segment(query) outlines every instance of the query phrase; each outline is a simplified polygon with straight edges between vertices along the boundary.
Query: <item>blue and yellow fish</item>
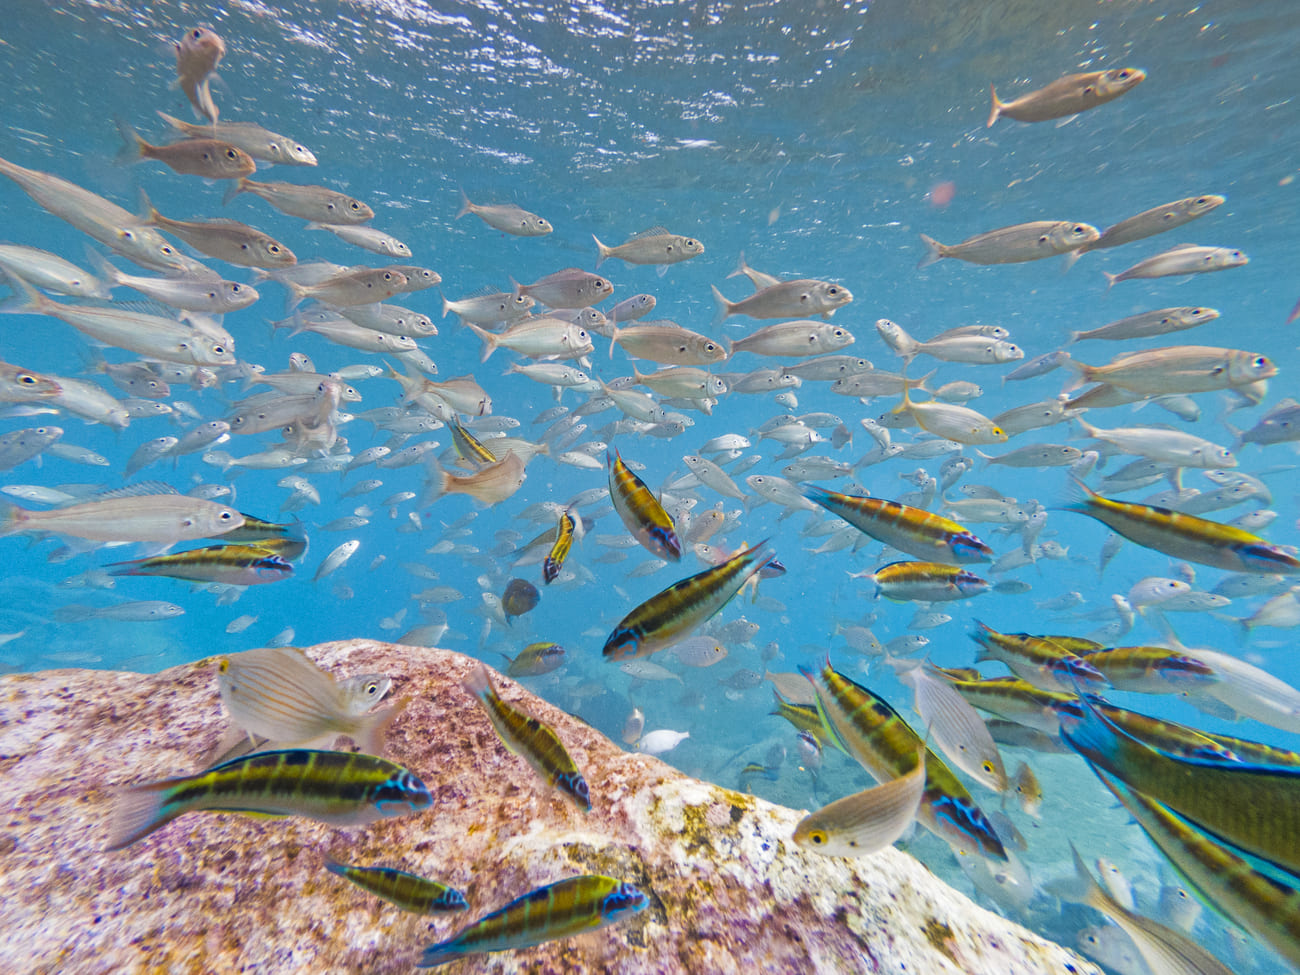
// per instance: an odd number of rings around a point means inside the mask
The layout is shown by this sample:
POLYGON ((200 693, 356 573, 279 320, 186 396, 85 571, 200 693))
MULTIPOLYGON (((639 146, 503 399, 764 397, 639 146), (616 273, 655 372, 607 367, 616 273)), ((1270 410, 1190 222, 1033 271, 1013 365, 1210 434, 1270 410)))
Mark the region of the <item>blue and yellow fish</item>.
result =
POLYGON ((429 808, 433 797, 422 781, 404 767, 380 757, 360 753, 293 749, 261 752, 236 758, 195 774, 127 787, 116 802, 108 851, 117 850, 133 844, 183 814, 194 811, 234 812, 265 816, 301 816, 336 826, 355 826, 429 808))
POLYGON ((766 549, 766 541, 740 552, 720 564, 681 580, 637 606, 618 623, 604 645, 603 654, 606 659, 620 661, 646 656, 675 644, 722 609, 748 580, 773 560, 773 553, 766 549))
POLYGON ((246 586, 277 582, 293 574, 293 566, 281 555, 256 545, 235 544, 210 546, 181 552, 110 564, 106 567, 113 576, 162 576, 190 581, 246 586))
POLYGON ((592 931, 620 921, 644 909, 650 904, 648 896, 634 885, 607 876, 581 875, 535 889, 473 923, 446 940, 427 947, 417 964, 418 968, 432 968, 469 955, 531 947, 551 941, 592 931))
POLYGON ((941 759, 888 703, 869 690, 836 671, 827 660, 818 673, 804 666, 799 668, 816 689, 818 709, 847 752, 881 783, 902 777, 917 767, 923 753, 926 770, 926 781, 917 820, 949 844, 957 852, 977 852, 996 860, 1007 860, 1007 854, 993 826, 962 783, 941 759))
POLYGON ((675 562, 680 560, 682 551, 673 520, 647 486, 623 461, 619 452, 613 449, 607 452, 607 463, 609 467, 609 490, 611 502, 627 529, 642 546, 658 557, 675 562))
POLYGON ((867 535, 897 550, 921 560, 940 563, 961 564, 991 561, 994 554, 988 546, 961 524, 922 509, 888 500, 848 495, 814 486, 805 485, 802 492, 805 497, 851 524, 867 535))
POLYGON ((1177 558, 1240 573, 1300 574, 1300 559, 1263 539, 1239 528, 1162 507, 1112 500, 1098 494, 1076 479, 1083 496, 1066 504, 1065 509, 1088 515, 1136 544, 1177 558))
POLYGON ((591 811, 589 786, 557 735, 550 727, 500 698, 493 686, 486 667, 479 663, 463 686, 481 702, 491 723, 508 750, 524 759, 546 782, 570 798, 584 811, 591 811))
POLYGON ((568 555, 572 546, 577 524, 576 517, 567 510, 560 515, 557 536, 543 563, 543 575, 545 583, 549 584, 557 578, 568 555))
POLYGON ((386 867, 364 867, 344 864, 328 859, 324 865, 331 873, 343 877, 364 890, 408 912, 430 915, 462 911, 468 908, 467 900, 460 891, 438 882, 408 872, 386 867))

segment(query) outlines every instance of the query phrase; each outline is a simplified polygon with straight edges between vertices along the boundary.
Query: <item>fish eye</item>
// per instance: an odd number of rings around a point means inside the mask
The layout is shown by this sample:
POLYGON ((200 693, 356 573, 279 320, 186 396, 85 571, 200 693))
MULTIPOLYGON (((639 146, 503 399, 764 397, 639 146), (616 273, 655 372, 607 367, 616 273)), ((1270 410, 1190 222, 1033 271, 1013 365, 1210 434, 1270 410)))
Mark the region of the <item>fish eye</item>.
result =
POLYGON ((241 285, 237 283, 232 283, 230 288, 231 294, 236 294, 240 293, 241 289, 241 285))
POLYGON ((819 846, 826 842, 826 836, 824 832, 820 831, 815 831, 809 834, 809 838, 812 843, 819 846))
POLYGON ((833 296, 839 294, 839 289, 833 286, 827 290, 827 294, 833 296))
POLYGON ((1257 356, 1253 361, 1253 365, 1257 368, 1264 368, 1268 363, 1267 357, 1262 356, 1257 356))
POLYGON ((356 211, 360 211, 360 204, 356 201, 352 201, 349 205, 352 210, 356 211))
POLYGON ((212 348, 213 353, 217 355, 224 355, 226 352, 224 346, 218 345, 214 345, 212 348))
POLYGON ((275 244, 268 245, 268 250, 270 253, 277 254, 281 252, 281 248, 275 244))
POLYGON ((203 34, 202 30, 197 28, 192 31, 191 36, 193 39, 197 40, 202 38, 203 34))
POLYGON ((234 160, 238 158, 238 154, 236 150, 232 149, 228 149, 226 153, 228 159, 234 160))
POLYGON ((38 379, 33 375, 26 373, 19 373, 16 380, 21 384, 26 385, 35 385, 38 383, 38 379))

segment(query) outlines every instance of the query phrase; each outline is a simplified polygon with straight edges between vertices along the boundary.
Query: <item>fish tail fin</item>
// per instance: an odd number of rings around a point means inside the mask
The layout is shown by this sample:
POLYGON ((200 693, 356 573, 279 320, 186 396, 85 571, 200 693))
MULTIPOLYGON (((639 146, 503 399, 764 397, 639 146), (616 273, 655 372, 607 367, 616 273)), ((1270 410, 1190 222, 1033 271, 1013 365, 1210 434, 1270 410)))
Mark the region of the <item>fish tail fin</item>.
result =
POLYGON ((1103 275, 1106 277, 1108 284, 1108 290, 1110 290, 1119 279, 1119 275, 1103 271, 1103 275))
POLYGON ((721 324, 734 313, 733 309, 734 307, 733 303, 729 302, 716 286, 711 286, 712 293, 717 311, 713 324, 721 324))
POLYGON ((0 536, 10 535, 22 531, 22 526, 26 518, 25 509, 6 501, 0 500, 0 536))
POLYGON ((109 844, 106 848, 108 852, 123 849, 162 827, 184 811, 183 807, 165 808, 177 780, 171 779, 129 787, 117 796, 112 815, 109 844))
POLYGON ((445 494, 448 476, 436 460, 430 460, 427 466, 428 476, 426 480, 426 488, 425 493, 421 500, 421 505, 430 505, 445 494))
POLYGON ((233 181, 223 196, 222 201, 223 206, 228 204, 238 195, 247 191, 247 177, 242 177, 237 180, 233 181))
POLYGON ((8 269, 0 269, 0 275, 7 279, 15 294, 0 303, 0 313, 24 314, 31 313, 45 313, 46 309, 55 304, 23 278, 8 269))
POLYGON ((991 82, 990 86, 991 102, 991 109, 986 124, 986 128, 991 128, 1001 115, 1002 111, 1006 104, 999 99, 996 92, 995 86, 991 82))
POLYGON ((460 203, 460 207, 454 219, 458 220, 462 217, 473 212, 472 209, 473 205, 462 187, 458 187, 460 203))
POLYGON ((609 351, 609 356, 612 360, 614 353, 615 347, 617 343, 620 332, 616 324, 611 324, 610 344, 609 351))
POLYGON ((1044 885, 1044 892, 1071 903, 1078 903, 1097 908, 1098 903, 1106 903, 1107 897, 1091 874, 1072 841, 1071 846, 1075 874, 1073 878, 1064 877, 1051 881, 1044 885))
POLYGON ((751 269, 747 264, 743 249, 738 254, 738 262, 735 268, 726 276, 728 279, 739 276, 746 275, 751 269))
POLYGON ((308 297, 309 293, 307 287, 295 281, 286 278, 283 283, 287 291, 286 302, 286 313, 294 313, 301 303, 308 297))
POLYGON ((495 693, 490 677, 486 668, 482 663, 478 663, 462 683, 465 690, 478 699, 486 703, 495 693))
POLYGON ((592 237, 598 249, 598 256, 595 268, 599 269, 603 262, 610 256, 612 249, 600 241, 593 233, 592 237))
POLYGON ((1071 331, 1068 336, 1066 342, 1063 344, 1070 345, 1079 341, 1083 333, 1080 331, 1071 331))
POLYGON ((364 716, 357 731, 355 740, 363 752, 378 756, 383 755, 387 733, 395 721, 405 711, 410 699, 409 694, 383 710, 364 716))
POLYGON ((141 189, 139 194, 140 204, 140 212, 138 216, 138 221, 141 226, 157 226, 161 215, 153 205, 145 190, 141 189))
POLYGON ((480 360, 482 362, 486 362, 496 348, 499 343, 498 337, 493 333, 489 332, 473 322, 465 322, 468 326, 483 343, 480 360))
POLYGON ((149 143, 140 136, 137 130, 121 117, 114 115, 114 121, 124 144, 115 157, 116 165, 129 165, 140 160, 147 149, 152 148, 149 143))
POLYGON ((440 289, 439 294, 442 301, 442 318, 445 319, 451 309, 451 302, 440 289))
POLYGON ((1093 510, 1095 499, 1101 497, 1093 491, 1078 477, 1071 475, 1071 479, 1066 488, 1066 502, 1062 509, 1087 514, 1093 510))
POLYGON ((1068 393, 1092 381, 1092 372, 1094 368, 1072 358, 1065 360, 1061 365, 1074 375, 1063 389, 1063 393, 1068 393))
POLYGON ((919 234, 920 238, 927 250, 926 254, 917 265, 918 268, 925 268, 941 260, 946 256, 943 252, 943 245, 934 239, 925 234, 919 234))

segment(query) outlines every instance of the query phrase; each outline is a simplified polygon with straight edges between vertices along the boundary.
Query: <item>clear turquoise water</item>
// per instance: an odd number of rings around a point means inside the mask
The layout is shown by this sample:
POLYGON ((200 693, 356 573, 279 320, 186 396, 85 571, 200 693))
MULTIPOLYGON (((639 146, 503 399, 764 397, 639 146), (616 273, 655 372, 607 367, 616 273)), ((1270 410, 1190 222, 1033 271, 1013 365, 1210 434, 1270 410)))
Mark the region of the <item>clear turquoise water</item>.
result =
MULTIPOLYGON (((851 350, 885 368, 897 367, 874 331, 875 318, 890 317, 922 339, 959 324, 1001 324, 1031 357, 1089 328, 1150 308, 1210 304, 1223 316, 1196 332, 1173 338, 1265 352, 1279 365, 1265 408, 1294 392, 1294 339, 1282 324, 1300 292, 1295 271, 1300 13, 1289 3, 167 4, 141 12, 116 3, 11 2, 0 31, 0 72, 7 81, 0 156, 82 183, 132 209, 143 187, 164 214, 251 222, 289 244, 304 259, 367 262, 372 258, 246 196, 222 208, 222 189, 153 165, 114 166, 117 114, 161 139, 156 110, 191 118, 175 88, 170 41, 190 24, 214 26, 230 48, 215 92, 224 120, 255 121, 305 142, 321 160, 317 170, 272 168, 267 178, 316 182, 353 193, 375 209, 374 224, 411 244, 415 262, 437 269, 448 297, 595 262, 594 234, 611 244, 653 224, 701 238, 708 252, 658 278, 653 269, 609 262, 616 301, 643 290, 657 295, 657 314, 710 334, 742 335, 749 326, 717 328, 708 286, 736 299, 748 291, 726 278, 742 250, 762 271, 847 284, 856 301, 834 318, 858 337, 851 350), (919 272, 920 233, 955 242, 983 230, 1036 218, 1082 220, 1102 227, 1172 198, 1223 193, 1229 203, 1183 232, 1087 256, 1066 275, 1056 261, 981 269, 949 260, 919 272), (1001 122, 989 130, 987 83, 1005 98, 1070 72, 1136 64, 1149 78, 1130 95, 1062 125, 1001 122), (1181 241, 1242 248, 1247 269, 1105 288, 1110 272, 1181 241), (545 239, 518 239, 455 217, 459 185, 477 201, 518 202, 557 228, 545 239), (929 190, 950 181, 955 197, 936 206, 929 190)), ((666 662, 684 683, 636 685, 599 657, 612 624, 638 602, 694 569, 691 557, 644 579, 625 574, 649 558, 640 548, 622 562, 598 562, 602 549, 589 537, 570 559, 574 583, 550 587, 526 619, 485 633, 480 591, 500 593, 513 573, 494 551, 501 528, 530 537, 546 528, 516 518, 530 504, 606 485, 604 474, 536 460, 513 500, 480 512, 467 498, 407 505, 392 519, 378 501, 422 486, 421 468, 312 476, 323 497, 303 513, 313 541, 296 579, 250 589, 236 603, 164 579, 120 579, 113 590, 93 594, 60 585, 69 576, 130 555, 126 549, 47 562, 53 544, 5 540, 0 632, 27 632, 0 649, 0 666, 154 669, 263 644, 291 626, 299 646, 344 637, 394 638, 423 620, 411 594, 433 584, 401 568, 425 564, 465 598, 444 606, 449 629, 441 644, 497 662, 533 639, 556 640, 568 648, 569 664, 529 686, 616 737, 632 702, 648 726, 690 731, 691 739, 666 758, 693 773, 733 786, 745 764, 783 744, 790 752, 777 781, 753 780, 756 793, 796 807, 811 807, 863 785, 862 774, 830 755, 815 791, 799 768, 791 728, 768 716, 766 685, 726 697, 718 683, 740 667, 763 671, 762 648, 775 641, 783 671, 831 652, 833 661, 860 676, 862 660, 834 635, 836 623, 870 619, 881 640, 903 634, 915 607, 872 600, 846 573, 874 566, 875 550, 809 555, 808 519, 755 505, 724 538, 730 546, 772 536, 789 573, 760 590, 785 608, 733 603, 722 621, 743 615, 761 625, 722 665, 701 672, 666 662), (166 622, 54 624, 50 614, 63 604, 165 599, 186 615, 166 622), (313 585, 315 566, 335 545, 352 536, 362 542, 352 563, 313 585), (372 521, 354 534, 318 530, 368 502, 372 521), (477 554, 426 554, 454 523, 477 554), (362 478, 382 477, 385 486, 360 500, 340 492, 362 478), (238 635, 225 628, 239 614, 258 616, 238 635), (395 531, 419 509, 423 530, 395 531)), ((970 664, 976 617, 999 629, 1087 633, 1096 622, 1055 618, 1034 606, 1073 589, 1095 610, 1142 577, 1172 574, 1168 558, 1129 545, 1099 578, 1100 525, 1055 511, 1044 534, 1070 553, 1013 573, 1034 587, 945 606, 956 618, 929 632, 931 659, 946 665, 970 664)), ((1035 758, 1047 798, 1041 826, 1019 816, 1036 878, 1061 873, 1069 838, 1130 868, 1144 895, 1154 892, 1157 857, 1074 758, 1035 758)), ((496 413, 523 421, 554 405, 550 391, 504 374, 509 353, 479 366, 479 342, 443 318, 436 290, 401 299, 431 316, 442 333, 422 343, 444 378, 472 371, 494 398, 496 413)), ((123 485, 122 464, 143 441, 178 428, 166 420, 138 420, 120 435, 73 418, 14 418, 0 432, 56 421, 76 443, 114 462, 110 469, 77 466, 59 458, 15 468, 3 483, 123 485)), ((721 432, 747 432, 783 410, 771 397, 732 396, 676 439, 618 438, 655 488, 686 471, 680 457, 721 432)), ((283 369, 291 350, 309 353, 322 372, 369 360, 314 336, 271 337, 267 319, 281 318, 282 291, 267 284, 261 304, 228 318, 242 360, 283 369)), ((19 315, 0 320, 0 354, 37 370, 81 375, 87 342, 58 320, 19 315)), ((1202 615, 1173 619, 1187 641, 1245 655, 1294 684, 1288 631, 1262 630, 1246 643, 1232 623, 1202 615)), ((0 183, 4 237, 84 262, 85 237, 0 183)), ((1022 383, 1000 384, 1009 367, 941 365, 937 380, 972 379, 986 388, 972 406, 992 414, 1056 394, 1061 372, 1022 383)), ((1292 449, 1246 447, 1241 469, 1267 478, 1279 514, 1269 538, 1291 544, 1297 531, 1292 449)), ((832 395, 823 384, 804 383, 794 412, 833 411, 855 430, 855 441, 833 453, 826 444, 812 451, 854 460, 872 446, 857 418, 888 410, 832 395)), ((1218 394, 1198 394, 1202 419, 1187 425, 1152 407, 1093 414, 1099 426, 1167 422, 1229 444, 1218 394)), ((1056 505, 1065 494, 1061 471, 978 470, 966 479, 1056 505)), ((247 472, 232 481, 241 510, 276 519, 284 472, 247 472)), ((1216 722, 1175 701, 1137 698, 1134 707, 1287 745, 1289 736, 1255 724, 1216 722)), ((1067 941, 1094 919, 1040 899, 1021 917, 1067 941)), ((197 453, 132 479, 160 478, 180 489, 223 480, 197 453)), ((896 496, 911 488, 899 476, 939 462, 893 461, 857 472, 874 495, 896 496)), ((206 418, 225 416, 236 384, 201 393, 175 391, 206 418)), ((941 843, 920 836, 912 848, 944 876, 966 884, 941 843)), ((903 709, 908 697, 884 667, 862 679, 903 709)), ((360 410, 394 402, 397 385, 366 380, 360 410)), ((1100 364, 1118 351, 1161 343, 1089 344, 1075 357, 1100 364)), ((631 372, 598 341, 594 372, 606 379, 631 372)), ((367 423, 348 424, 354 451, 383 442, 367 423)), ((268 447, 273 437, 250 437, 223 446, 238 456, 268 447)), ((1019 437, 1013 446, 1078 435, 1060 426, 1019 437)), ((768 441, 751 473, 780 472, 768 441)), ((1159 633, 1141 618, 1126 642, 1153 642, 1159 633)), ((1221 925, 1201 921, 1211 945, 1223 948, 1221 925)), ((601 516, 593 533, 621 531, 616 515, 601 516)), ((1002 554, 1019 544, 977 529, 1002 554)), ((1197 570, 1197 588, 1209 589, 1222 573, 1197 570)), ((1239 600, 1226 613, 1243 617, 1259 603, 1239 600)), ((1250 425, 1264 409, 1238 412, 1231 422, 1250 425)), ((698 511, 724 499, 700 488, 698 511)), ((614 413, 590 418, 589 439, 614 413)), ((771 364, 745 355, 738 371, 771 364)))

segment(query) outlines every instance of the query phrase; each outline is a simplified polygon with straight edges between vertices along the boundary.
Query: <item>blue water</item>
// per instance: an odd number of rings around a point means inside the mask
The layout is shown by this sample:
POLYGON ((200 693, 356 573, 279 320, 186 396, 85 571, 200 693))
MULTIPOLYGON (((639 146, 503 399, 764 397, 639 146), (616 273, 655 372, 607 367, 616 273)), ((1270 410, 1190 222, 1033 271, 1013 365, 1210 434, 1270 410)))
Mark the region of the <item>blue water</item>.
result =
MULTIPOLYGON (((256 121, 309 145, 319 169, 272 168, 266 178, 331 185, 371 204, 377 226, 409 243, 417 263, 437 269, 449 298, 596 262, 592 233, 611 244, 654 224, 701 239, 708 252, 657 277, 653 268, 606 263, 617 301, 641 291, 657 295, 656 316, 733 339, 754 327, 746 318, 715 327, 710 284, 735 301, 750 291, 743 279, 725 280, 741 252, 760 271, 842 282, 856 299, 833 320, 858 336, 849 351, 896 370, 872 323, 888 316, 922 340, 958 324, 1002 324, 1029 357, 1059 348, 1069 334, 1156 307, 1203 304, 1220 310, 1219 321, 1167 340, 1262 351, 1280 368, 1263 406, 1232 415, 1244 427, 1293 390, 1299 363, 1285 319, 1300 293, 1295 267, 1300 16, 1288 0, 1187 5, 1010 2, 952 8, 946 3, 571 4, 240 3, 133 11, 120 4, 11 1, 0 34, 0 73, 7 79, 0 156, 80 183, 134 210, 141 187, 169 217, 244 219, 290 245, 302 260, 384 263, 245 195, 223 208, 222 189, 148 163, 117 167, 116 114, 161 141, 155 110, 193 118, 173 78, 170 40, 196 22, 213 26, 229 45, 215 93, 224 120, 256 121), (948 243, 1021 220, 1070 219, 1105 226, 1168 200, 1201 193, 1225 194, 1227 205, 1172 235, 1087 255, 1066 275, 1057 261, 985 268, 949 261, 918 271, 922 232, 948 243), (1149 78, 1128 96, 1063 124, 985 123, 990 80, 1007 99, 1071 72, 1125 65, 1144 67, 1149 78), (1242 248, 1251 258, 1244 270, 1107 287, 1102 276, 1182 241, 1242 248), (460 186, 477 202, 514 202, 547 217, 557 230, 545 239, 512 238, 456 213, 460 186), (955 197, 943 207, 930 191, 951 182, 955 197)), ((498 663, 531 640, 557 640, 569 650, 565 668, 528 686, 617 737, 632 703, 644 710, 648 727, 691 732, 667 761, 734 788, 741 768, 782 744, 790 753, 776 781, 752 780, 754 792, 795 807, 813 807, 864 785, 863 773, 830 754, 818 782, 799 767, 792 728, 771 716, 767 684, 726 697, 718 681, 739 669, 790 671, 825 655, 905 710, 909 698, 888 670, 848 651, 835 626, 867 622, 882 641, 906 633, 915 606, 879 601, 845 573, 875 567, 879 547, 811 556, 806 514, 779 521, 772 504, 744 509, 724 545, 771 537, 789 574, 762 585, 763 607, 738 600, 721 615, 760 623, 758 634, 712 670, 676 669, 684 681, 635 686, 598 652, 614 622, 640 601, 696 568, 693 556, 643 579, 625 575, 651 557, 640 548, 609 564, 592 536, 573 551, 574 581, 545 588, 540 606, 510 629, 486 628, 480 592, 500 593, 513 574, 541 583, 539 570, 497 554, 502 529, 530 538, 550 526, 517 519, 524 507, 606 485, 605 474, 538 458, 516 497, 487 511, 458 496, 388 514, 383 497, 424 488, 421 467, 312 475, 323 502, 302 512, 312 545, 293 580, 251 588, 229 605, 174 580, 125 578, 97 593, 61 586, 68 577, 135 554, 128 547, 48 561, 57 543, 6 539, 0 632, 27 631, 0 649, 0 667, 17 671, 73 665, 151 670, 264 644, 291 627, 296 645, 353 637, 392 639, 429 618, 410 596, 433 584, 458 588, 441 644, 498 663), (166 622, 54 624, 59 605, 173 600, 186 615, 166 622), (335 545, 355 536, 361 549, 342 571, 313 585, 314 568, 335 545), (319 529, 366 503, 371 523, 350 534, 319 529), (385 485, 364 498, 340 498, 346 486, 376 476, 385 485), (477 551, 427 555, 446 536, 477 551), (246 632, 227 634, 227 623, 245 613, 259 618, 246 632), (406 562, 437 572, 436 583, 410 574, 406 562), (397 531, 418 510, 422 531, 397 531)), ((942 606, 955 620, 926 634, 935 663, 970 665, 972 618, 1004 631, 1088 633, 1098 621, 1047 614, 1034 605, 1073 590, 1086 598, 1078 613, 1102 609, 1145 575, 1173 575, 1169 558, 1128 544, 1099 578, 1096 560, 1107 531, 1085 517, 1054 510, 1043 537, 1068 548, 1068 557, 1013 572, 1033 589, 942 606)), ((1008 752, 1034 761, 1047 798, 1041 827, 1013 813, 1032 840, 1026 859, 1037 877, 1063 873, 1070 838, 1089 856, 1110 855, 1154 894, 1157 856, 1076 760, 1008 752)), ((505 372, 510 352, 479 365, 479 343, 427 291, 397 300, 437 321, 441 334, 422 342, 443 379, 471 371, 527 438, 541 436, 531 419, 555 403, 548 388, 505 372)), ((136 420, 120 435, 67 416, 3 419, 0 433, 49 421, 114 464, 100 469, 49 457, 5 473, 3 484, 122 486, 122 464, 142 441, 180 431, 169 419, 136 420)), ((722 432, 746 433, 786 409, 769 397, 731 395, 680 437, 615 440, 655 489, 686 472, 680 458, 722 432)), ((307 352, 321 372, 378 360, 310 336, 271 335, 267 320, 282 318, 282 289, 267 283, 260 304, 227 318, 241 360, 281 371, 291 351, 307 352)), ((2 358, 48 373, 83 376, 89 344, 54 318, 0 318, 2 358)), ((1181 614, 1170 619, 1186 642, 1242 655, 1297 684, 1287 631, 1260 630, 1248 641, 1230 620, 1181 614)), ((0 181, 4 237, 84 262, 87 239, 0 181)), ((1057 394, 1067 374, 1002 385, 1008 367, 931 363, 922 357, 915 368, 981 383, 986 395, 969 404, 987 415, 1057 394)), ((1279 516, 1267 535, 1280 544, 1296 541, 1293 449, 1285 445, 1240 451, 1241 470, 1267 478, 1279 516)), ((874 445, 856 421, 891 408, 889 399, 864 405, 805 382, 792 412, 835 411, 855 433, 852 446, 811 452, 853 461, 874 445)), ((1152 406, 1093 412, 1098 426, 1165 422, 1229 445, 1219 394, 1196 394, 1203 418, 1189 425, 1152 406)), ((992 467, 966 476, 1023 500, 1063 503, 1066 475, 992 467)), ((275 485, 288 471, 246 472, 231 481, 239 509, 273 521, 289 492, 275 485)), ((1175 701, 1129 696, 1136 708, 1293 747, 1287 735, 1253 723, 1226 725, 1175 701)), ((892 461, 856 472, 872 495, 895 498, 912 487, 900 476, 940 461, 892 461)), ((142 471, 181 490, 225 478, 196 454, 142 471)), ((1095 915, 1058 912, 1043 898, 1019 917, 1064 940, 1095 915)), ((207 419, 226 416, 239 385, 173 392, 207 419)), ((943 844, 922 835, 911 846, 937 873, 968 887, 943 844)), ((592 371, 604 379, 630 374, 630 361, 597 338, 592 371)), ((393 404, 398 386, 382 377, 359 382, 363 410, 393 404)), ((1118 353, 1162 341, 1074 346, 1075 358, 1098 365, 1118 353)), ((1076 428, 1056 427, 1021 435, 1011 445, 1068 441, 1086 447, 1076 428)), ((1203 919, 1200 931, 1245 971, 1251 951, 1226 945, 1220 924, 1203 919)), ((355 453, 387 438, 359 420, 341 429, 355 453)), ((753 438, 761 459, 748 473, 779 473, 778 448, 753 438)), ((271 446, 270 434, 221 445, 238 457, 271 446)), ((1124 643, 1155 642, 1160 632, 1141 617, 1124 643)), ((1020 545, 985 525, 974 527, 1001 554, 1020 545)), ((698 508, 743 506, 700 487, 698 508)), ((740 371, 778 364, 747 354, 725 368, 740 371)), ((623 532, 606 507, 591 535, 623 532)), ((1224 573, 1200 567, 1195 588, 1208 590, 1224 573)), ((617 413, 588 418, 587 441, 617 413)), ((249 281, 248 271, 215 263, 227 277, 249 281)), ((1245 617, 1260 599, 1225 609, 1245 617)))

